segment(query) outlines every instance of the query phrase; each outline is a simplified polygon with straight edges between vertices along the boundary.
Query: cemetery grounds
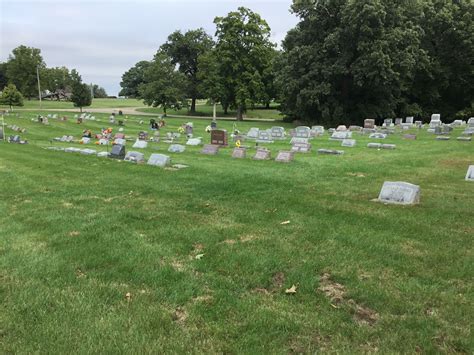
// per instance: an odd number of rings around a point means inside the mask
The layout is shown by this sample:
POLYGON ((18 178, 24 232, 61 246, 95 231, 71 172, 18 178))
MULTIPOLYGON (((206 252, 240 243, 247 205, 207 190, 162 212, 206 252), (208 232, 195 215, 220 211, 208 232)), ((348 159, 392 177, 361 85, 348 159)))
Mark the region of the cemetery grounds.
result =
MULTIPOLYGON (((79 125, 67 111, 68 121, 50 119, 48 127, 31 119, 47 111, 18 111, 19 115, 5 116, 5 122, 28 129, 21 137, 30 141, 25 145, 0 143, 0 299, 0 353, 130 352, 257 353, 317 352, 362 353, 379 351, 384 353, 447 352, 472 353, 473 285, 474 183, 464 179, 468 166, 474 163, 474 143, 455 141, 462 129, 456 128, 450 141, 438 141, 424 129, 405 132, 417 134, 417 140, 404 140, 399 132, 382 141, 398 145, 395 150, 367 149, 367 143, 376 141, 355 133, 356 147, 342 149, 340 141, 330 141, 327 133, 312 140, 312 153, 298 154, 290 164, 251 160, 256 143, 249 141, 242 143, 251 147, 245 159, 231 159, 232 141, 215 156, 200 155, 201 147, 187 147, 184 153, 167 153, 168 143, 149 143, 145 157, 155 152, 170 155, 173 162, 190 166, 185 169, 167 169, 45 149, 49 147, 83 147, 78 144, 51 142, 52 138, 72 134, 77 140, 86 127, 96 133, 108 125, 108 114, 94 114, 101 122, 87 121, 79 125), (384 181, 405 181, 421 186, 421 204, 410 206, 388 205, 375 202, 384 181), (318 148, 345 150, 344 156, 317 155, 318 148)), ((168 118, 161 136, 192 120, 195 134, 209 144, 210 136, 204 131, 210 120, 168 118)), ((140 130, 147 130, 149 117, 129 116, 123 132, 134 139, 140 130)), ((251 128, 291 127, 280 122, 238 122, 236 128, 245 133, 251 128)), ((263 145, 272 150, 272 160, 278 151, 290 149, 288 140, 263 145)), ((232 131, 233 121, 218 121, 218 127, 232 131)), ((102 150, 108 149, 91 144, 87 148, 102 150)), ((6 128, 6 135, 18 134, 6 128)))

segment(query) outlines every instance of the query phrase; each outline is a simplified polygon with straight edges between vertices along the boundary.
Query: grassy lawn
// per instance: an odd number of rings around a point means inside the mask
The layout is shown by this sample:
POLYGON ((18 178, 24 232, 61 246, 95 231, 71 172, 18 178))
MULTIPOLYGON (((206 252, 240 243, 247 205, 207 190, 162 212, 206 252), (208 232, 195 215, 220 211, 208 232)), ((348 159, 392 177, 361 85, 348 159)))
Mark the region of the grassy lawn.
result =
MULTIPOLYGON (((142 101, 134 99, 98 99, 93 99, 92 104, 89 108, 119 108, 136 107, 140 107, 145 106, 142 101)), ((42 109, 73 109, 75 108, 72 102, 58 101, 42 100, 42 109)), ((24 99, 24 106, 20 107, 14 107, 14 111, 18 111, 22 109, 39 109, 39 100, 28 100, 24 99)), ((7 109, 9 106, 0 105, 0 109, 7 109)))
MULTIPOLYGON (((0 340, 0 353, 184 353, 285 353, 292 352, 381 353, 449 352, 472 353, 473 285, 474 183, 463 180, 469 164, 474 164, 474 142, 457 142, 458 128, 450 141, 438 141, 422 130, 415 141, 403 140, 400 134, 388 137, 385 142, 398 144, 396 151, 367 149, 368 137, 356 134, 357 147, 345 149, 344 156, 317 156, 317 148, 340 149, 340 142, 328 141, 328 135, 313 139, 313 153, 297 155, 291 164, 280 164, 273 161, 232 160, 231 147, 222 149, 217 156, 201 155, 199 147, 187 147, 185 154, 168 153, 166 143, 148 143, 146 158, 153 152, 169 154, 173 162, 189 165, 186 169, 172 170, 44 149, 52 144, 61 148, 80 145, 49 142, 54 137, 70 134, 78 138, 85 127, 94 131, 107 126, 107 114, 95 114, 102 122, 78 124, 51 120, 49 127, 30 121, 38 112, 22 112, 19 117, 7 116, 5 122, 29 129, 21 136, 31 141, 29 145, 0 144, 0 340), (414 206, 391 206, 374 202, 384 181, 407 181, 421 186, 421 204, 414 206), (294 284, 297 288, 295 294, 284 293, 294 284)), ((129 117, 124 132, 134 137, 145 127, 138 124, 139 117, 129 117)), ((208 121, 194 121, 196 134, 209 143, 209 135, 203 131, 208 121)), ((162 135, 191 119, 169 119, 162 135)), ((277 150, 290 148, 289 141, 266 145, 275 157, 277 150)), ((244 131, 257 123, 240 123, 238 128, 244 131)), ((219 126, 231 130, 233 122, 218 122, 219 126)), ((255 143, 247 142, 251 157, 255 143)), ((263 129, 272 125, 264 122, 256 124, 263 129)), ((91 144, 92 149, 106 150, 91 144)))
MULTIPOLYGON (((246 113, 244 117, 254 118, 269 119, 282 119, 283 117, 280 112, 276 109, 276 105, 272 105, 269 109, 261 108, 249 109, 246 113)), ((196 105, 196 112, 194 116, 200 116, 213 117, 213 106, 205 104, 196 105)), ((236 117, 236 111, 230 109, 226 115, 223 110, 221 105, 217 105, 216 110, 216 117, 236 117)), ((140 112, 151 113, 155 113, 159 114, 163 113, 162 108, 142 107, 136 110, 140 112)), ((179 110, 168 110, 168 115, 187 115, 192 116, 188 111, 188 108, 184 108, 179 110)))

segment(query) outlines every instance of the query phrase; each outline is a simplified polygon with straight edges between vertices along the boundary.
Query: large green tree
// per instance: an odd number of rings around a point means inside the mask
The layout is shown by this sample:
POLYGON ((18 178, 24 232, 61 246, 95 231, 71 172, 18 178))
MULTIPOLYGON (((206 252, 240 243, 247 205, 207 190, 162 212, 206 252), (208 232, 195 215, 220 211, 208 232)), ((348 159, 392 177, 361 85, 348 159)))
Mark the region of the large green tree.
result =
MULTIPOLYGON (((226 17, 216 17, 214 21, 216 25, 216 33, 217 41, 213 55, 207 58, 207 65, 211 59, 216 60, 213 65, 207 66, 212 69, 213 80, 216 86, 222 88, 222 93, 219 98, 225 109, 229 106, 237 109, 237 120, 242 120, 245 110, 256 103, 265 101, 267 69, 271 67, 274 53, 274 45, 270 41, 270 28, 265 20, 247 8, 239 7, 237 11, 231 12, 226 17)), ((207 83, 212 85, 212 81, 207 83)))
POLYGON ((5 62, 1 63, 0 64, 0 91, 5 87, 6 87, 8 83, 7 70, 7 63, 5 62))
POLYGON ((72 79, 70 75, 69 69, 63 66, 64 67, 45 68, 40 72, 41 86, 41 90, 47 90, 52 93, 57 92, 60 90, 71 90, 72 79))
POLYGON ((151 63, 148 61, 140 61, 122 75, 122 80, 120 84, 122 88, 118 95, 123 96, 135 98, 139 97, 139 91, 138 89, 141 84, 145 83, 146 80, 145 73, 151 63))
POLYGON ((83 107, 90 106, 92 102, 92 98, 91 91, 89 85, 82 83, 82 79, 80 75, 79 75, 75 70, 73 74, 74 78, 72 84, 72 91, 71 100, 75 107, 79 107, 81 112, 83 107))
POLYGON ((198 62, 200 57, 207 54, 213 47, 214 43, 210 36, 202 28, 195 30, 189 30, 183 34, 181 31, 176 31, 169 35, 166 43, 161 46, 161 50, 169 55, 171 59, 172 63, 178 65, 179 71, 185 75, 187 80, 186 91, 187 96, 191 99, 191 103, 190 112, 195 113, 196 101, 197 98, 204 98, 200 77, 198 74, 199 70, 198 62))
POLYGON ((13 106, 23 106, 23 97, 21 93, 19 92, 14 84, 9 84, 5 87, 4 87, 1 93, 0 98, 0 104, 7 105, 9 106, 11 111, 13 106))
POLYGON ((176 70, 172 60, 166 53, 159 50, 145 72, 146 81, 139 86, 139 91, 138 96, 144 100, 145 104, 155 107, 162 106, 165 117, 169 108, 178 109, 186 105, 186 86, 187 82, 184 74, 176 70))
POLYGON ((107 98, 107 93, 105 89, 96 84, 92 85, 93 94, 94 98, 107 98))
POLYGON ((29 99, 38 95, 37 80, 37 67, 41 72, 46 66, 41 55, 40 49, 29 47, 22 45, 13 50, 11 55, 9 56, 7 68, 7 74, 9 81, 14 84, 23 95, 29 99))

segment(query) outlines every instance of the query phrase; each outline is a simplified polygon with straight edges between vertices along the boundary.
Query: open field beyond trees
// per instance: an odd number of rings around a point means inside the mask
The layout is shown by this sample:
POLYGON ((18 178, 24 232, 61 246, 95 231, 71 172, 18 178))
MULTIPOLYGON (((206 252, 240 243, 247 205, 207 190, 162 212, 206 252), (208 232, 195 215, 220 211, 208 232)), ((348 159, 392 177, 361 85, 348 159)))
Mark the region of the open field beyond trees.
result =
MULTIPOLYGON (((27 353, 128 353, 277 353, 321 351, 343 353, 380 352, 384 353, 449 352, 472 353, 473 285, 474 183, 463 180, 469 165, 474 163, 473 142, 437 141, 424 130, 410 130, 419 137, 415 140, 403 140, 401 132, 390 136, 383 142, 397 144, 397 150, 366 149, 369 137, 354 133, 357 144, 354 148, 340 148, 340 142, 329 140, 328 133, 312 140, 313 153, 297 155, 291 164, 252 160, 255 142, 243 142, 251 148, 246 159, 231 159, 232 143, 215 157, 200 154, 201 147, 186 147, 184 154, 167 153, 168 143, 149 143, 144 156, 157 152, 170 155, 173 163, 189 165, 187 169, 175 170, 44 149, 52 145, 58 147, 81 146, 50 141, 55 137, 72 134, 78 140, 86 127, 96 133, 108 126, 108 114, 95 114, 100 121, 87 121, 79 125, 67 111, 68 121, 50 120, 49 126, 32 121, 40 112, 19 111, 19 116, 5 116, 6 123, 26 128, 27 145, 0 143, 0 353, 27 353), (421 186, 421 203, 414 206, 394 206, 374 202, 384 181, 406 181, 421 186), (318 148, 344 149, 343 156, 316 155, 318 148)), ((138 125, 139 118, 148 122, 149 117, 128 116, 123 132, 132 139, 148 125, 138 125)), ((193 133, 209 143, 209 134, 204 131, 210 120, 195 120, 193 133)), ((237 128, 245 133, 252 126, 263 128, 287 124, 239 122, 237 128)), ((169 119, 160 136, 193 119, 169 119)), ((266 145, 273 153, 291 146, 289 140, 266 145)), ((231 132, 233 122, 218 121, 218 126, 231 132)), ((107 150, 106 146, 87 145, 88 149, 107 150)), ((462 130, 456 128, 451 137, 457 137, 462 130)), ((18 134, 7 128, 6 135, 18 134)))

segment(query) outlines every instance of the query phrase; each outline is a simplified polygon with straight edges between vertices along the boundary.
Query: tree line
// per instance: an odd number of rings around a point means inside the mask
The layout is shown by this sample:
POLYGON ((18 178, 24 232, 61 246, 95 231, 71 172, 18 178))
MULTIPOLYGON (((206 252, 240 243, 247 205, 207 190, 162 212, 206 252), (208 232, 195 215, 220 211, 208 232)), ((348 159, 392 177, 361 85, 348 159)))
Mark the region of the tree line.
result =
POLYGON ((389 117, 414 116, 423 120, 435 112, 450 119, 474 117, 474 2, 467 0, 416 0, 404 1, 382 0, 294 0, 290 10, 300 18, 299 23, 287 33, 279 51, 270 39, 270 26, 260 15, 243 6, 224 17, 215 17, 216 32, 214 38, 201 29, 173 32, 160 47, 152 60, 139 62, 123 74, 120 95, 143 99, 147 105, 162 106, 164 110, 189 106, 190 112, 195 112, 196 99, 207 99, 221 104, 226 113, 229 108, 235 109, 239 121, 248 108, 277 102, 286 120, 328 124, 348 123, 361 124, 365 118, 383 119, 389 117))
POLYGON ((22 45, 12 50, 6 62, 0 63, 0 91, 3 93, 0 99, 4 104, 20 106, 24 97, 29 99, 34 98, 38 98, 38 75, 40 79, 41 94, 42 98, 46 98, 59 100, 64 99, 73 101, 77 107, 90 106, 92 95, 96 98, 103 98, 108 97, 105 89, 96 84, 90 86, 82 82, 81 76, 76 69, 69 70, 67 67, 56 67, 48 68, 45 63, 41 55, 41 50, 22 45))

